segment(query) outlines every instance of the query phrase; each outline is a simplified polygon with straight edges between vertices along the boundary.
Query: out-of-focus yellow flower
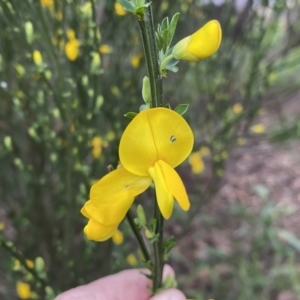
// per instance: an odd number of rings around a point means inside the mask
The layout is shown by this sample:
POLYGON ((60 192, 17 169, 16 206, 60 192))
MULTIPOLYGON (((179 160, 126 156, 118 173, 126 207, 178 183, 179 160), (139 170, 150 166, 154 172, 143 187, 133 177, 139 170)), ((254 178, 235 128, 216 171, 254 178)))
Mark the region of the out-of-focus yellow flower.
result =
POLYGON ((23 281, 18 281, 16 287, 17 293, 20 299, 30 299, 31 297, 31 288, 29 284, 27 283, 21 282, 23 281))
POLYGON ((62 21, 63 17, 63 15, 62 11, 58 11, 55 13, 55 17, 57 21, 62 21))
POLYGON ((116 85, 112 85, 114 86, 111 86, 110 90, 113 95, 117 97, 118 97, 122 94, 121 93, 119 89, 116 85))
POLYGON ((115 139, 116 137, 115 133, 113 131, 109 131, 106 136, 106 139, 109 141, 111 141, 115 139))
POLYGON ((253 125, 250 129, 253 133, 260 134, 264 133, 266 128, 265 127, 263 124, 255 124, 257 125, 253 125))
POLYGON ((41 5, 48 8, 53 8, 54 4, 53 0, 40 0, 41 5))
POLYGON ((102 138, 98 136, 97 136, 93 138, 91 142, 92 150, 92 156, 95 158, 99 158, 102 152, 102 148, 106 148, 108 146, 108 142, 104 140, 102 140, 102 138))
POLYGON ((34 268, 34 262, 31 260, 26 260, 26 263, 27 267, 32 268, 34 268))
POLYGON ((204 161, 203 161, 201 156, 200 151, 198 151, 193 153, 192 153, 189 157, 188 161, 192 168, 192 172, 195 174, 199 174, 203 172, 205 168, 205 166, 204 161))
POLYGON ((81 213, 89 220, 83 231, 90 240, 103 241, 111 237, 133 203, 135 197, 143 192, 154 182, 158 206, 164 218, 168 219, 172 213, 175 198, 181 208, 185 211, 189 209, 190 203, 184 186, 178 173, 173 169, 185 160, 192 150, 194 140, 192 130, 180 114, 166 108, 155 108, 141 111, 129 124, 122 135, 119 147, 119 155, 122 166, 109 173, 92 186, 90 193, 90 199, 82 208, 81 213))
POLYGON ((131 65, 135 68, 138 68, 140 66, 142 55, 140 54, 136 54, 138 55, 134 55, 131 59, 130 61, 131 65))
POLYGON ((233 105, 232 109, 234 113, 238 115, 242 113, 243 111, 243 105, 241 103, 237 103, 233 105))
POLYGON ((242 145, 240 146, 245 145, 246 141, 246 139, 242 137, 238 138, 237 141, 238 145, 242 145))
POLYGON ((99 47, 98 49, 100 53, 105 54, 110 54, 112 51, 113 50, 111 46, 104 44, 100 46, 99 47))
POLYGON ((66 33, 67 37, 69 40, 73 40, 76 39, 76 34, 74 30, 72 29, 68 29, 66 33))
POLYGON ((33 55, 33 59, 34 63, 38 66, 42 64, 43 62, 42 56, 40 52, 41 51, 35 50, 34 49, 33 55))
POLYGON ((172 50, 172 54, 175 58, 179 60, 198 61, 207 58, 213 54, 217 51, 221 42, 222 36, 222 32, 220 24, 217 20, 211 20, 202 27, 197 31, 191 35, 183 39, 176 44, 172 50))
POLYGON ((122 6, 119 2, 115 2, 114 6, 116 14, 120 16, 122 16, 126 15, 126 12, 122 6))
POLYGON ((112 237, 113 242, 115 245, 119 245, 123 243, 124 238, 123 233, 119 230, 117 229, 114 233, 112 237))
POLYGON ((80 44, 79 40, 75 39, 71 39, 73 40, 68 41, 65 46, 65 53, 67 57, 70 61, 74 61, 78 58, 79 54, 79 50, 80 44))
POLYGON ((20 64, 16 64, 15 67, 15 69, 18 75, 18 77, 22 78, 26 72, 24 67, 20 64))
POLYGON ((4 230, 5 228, 5 223, 4 222, 0 222, 0 231, 4 230))
POLYGON ((206 157, 210 155, 210 149, 206 146, 202 146, 199 151, 201 156, 204 157, 206 157))
POLYGON ((134 254, 129 254, 126 258, 126 260, 129 265, 133 267, 137 265, 138 263, 136 258, 134 254))

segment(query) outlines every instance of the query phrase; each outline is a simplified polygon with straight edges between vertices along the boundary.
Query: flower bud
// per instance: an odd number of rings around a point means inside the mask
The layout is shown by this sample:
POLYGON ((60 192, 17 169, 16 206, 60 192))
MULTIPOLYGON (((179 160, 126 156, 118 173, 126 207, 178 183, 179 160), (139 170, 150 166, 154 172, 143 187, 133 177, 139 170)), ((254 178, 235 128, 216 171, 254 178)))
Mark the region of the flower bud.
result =
POLYGON ((222 36, 222 32, 220 24, 217 20, 211 20, 202 27, 197 31, 191 35, 183 39, 176 44, 173 49, 172 54, 174 58, 179 60, 198 61, 207 58, 213 54, 218 50, 221 40, 222 36))

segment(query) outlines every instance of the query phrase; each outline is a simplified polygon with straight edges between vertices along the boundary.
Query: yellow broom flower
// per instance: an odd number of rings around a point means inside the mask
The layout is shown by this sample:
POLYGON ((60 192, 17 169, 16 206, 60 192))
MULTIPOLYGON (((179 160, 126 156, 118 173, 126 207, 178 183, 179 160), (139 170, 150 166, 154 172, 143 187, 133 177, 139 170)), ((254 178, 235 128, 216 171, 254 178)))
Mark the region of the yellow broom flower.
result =
POLYGON ((155 109, 145 110, 141 112, 129 123, 122 136, 119 147, 119 155, 122 166, 108 174, 93 185, 90 192, 90 199, 84 206, 81 211, 83 215, 89 219, 88 224, 85 226, 84 231, 88 238, 93 240, 100 241, 106 240, 112 236, 130 208, 133 202, 135 197, 145 191, 153 181, 155 186, 157 202, 163 216, 166 220, 171 216, 175 198, 181 208, 185 211, 189 209, 190 203, 184 186, 178 174, 174 169, 186 159, 192 150, 194 139, 191 129, 184 119, 178 113, 166 108, 153 108, 155 109))
POLYGON ((18 280, 16 288, 17 292, 17 293, 20 299, 30 299, 31 297, 31 288, 29 284, 19 281, 18 280))
POLYGON ((202 27, 197 31, 191 35, 183 39, 176 44, 173 49, 172 52, 173 57, 179 60, 198 61, 207 58, 213 54, 217 51, 221 42, 222 36, 222 32, 220 24, 217 20, 211 20, 202 27))
POLYGON ((68 41, 65 46, 65 53, 67 57, 70 61, 74 61, 78 58, 79 54, 79 48, 80 44, 79 40, 75 39, 72 39, 68 41))

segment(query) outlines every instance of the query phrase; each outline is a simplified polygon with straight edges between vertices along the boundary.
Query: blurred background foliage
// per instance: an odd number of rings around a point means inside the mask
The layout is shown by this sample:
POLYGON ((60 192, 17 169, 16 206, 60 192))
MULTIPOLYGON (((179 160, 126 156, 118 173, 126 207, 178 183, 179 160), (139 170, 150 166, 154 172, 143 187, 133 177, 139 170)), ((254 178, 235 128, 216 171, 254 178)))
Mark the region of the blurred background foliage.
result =
MULTIPOLYGON (((16 286, 20 298, 52 299, 53 294, 137 263, 136 245, 125 224, 112 241, 101 243, 87 241, 81 232, 86 221, 78 212, 87 199, 91 184, 107 172, 107 166, 118 162, 118 142, 123 129, 129 121, 123 115, 130 111, 137 111, 142 103, 141 84, 146 71, 137 22, 113 0, 80 1, 76 0, 0 0, 0 233, 6 246, 0 250, 0 299, 17 299, 16 286), (19 266, 12 253, 22 254, 44 279, 47 270, 47 283, 37 282, 27 270, 19 266)), ((220 225, 217 220, 201 215, 202 206, 212 200, 220 188, 228 157, 236 147, 247 147, 248 143, 259 135, 278 142, 300 136, 299 115, 290 116, 283 113, 284 100, 299 91, 300 51, 300 5, 299 1, 265 0, 216 1, 200 0, 165 0, 152 2, 155 24, 167 16, 171 18, 178 10, 181 14, 173 42, 192 33, 210 19, 219 19, 223 29, 223 40, 219 51, 211 58, 199 63, 180 63, 178 74, 170 74, 165 81, 165 99, 173 108, 180 103, 190 104, 186 117, 195 134, 195 148, 188 161, 179 170, 189 191, 192 207, 188 213, 183 214, 176 210, 172 220, 167 223, 167 234, 173 234, 178 241, 184 237, 198 239, 220 225), (278 121, 272 130, 266 130, 265 125, 256 122, 256 117, 262 114, 266 98, 269 108, 278 112, 278 121), (202 220, 200 229, 194 230, 197 221, 202 220)), ((300 241, 293 235, 276 227, 274 223, 282 214, 273 214, 272 202, 268 199, 260 186, 257 194, 264 199, 259 217, 253 216, 241 205, 228 206, 228 219, 241 221, 246 229, 241 238, 231 241, 232 254, 226 255, 212 245, 205 256, 197 259, 189 252, 176 251, 171 259, 179 274, 179 285, 188 295, 197 299, 275 299, 280 290, 288 290, 300 297, 298 282, 300 274, 296 264, 300 241), (214 266, 226 263, 227 268, 220 270, 214 266)))

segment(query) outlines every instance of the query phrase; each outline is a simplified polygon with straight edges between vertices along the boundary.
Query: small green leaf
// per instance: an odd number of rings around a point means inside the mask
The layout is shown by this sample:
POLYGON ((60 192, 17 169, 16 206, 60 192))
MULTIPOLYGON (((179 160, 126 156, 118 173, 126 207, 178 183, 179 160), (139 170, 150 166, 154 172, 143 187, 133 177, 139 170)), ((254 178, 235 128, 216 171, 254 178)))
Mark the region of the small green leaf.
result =
POLYGON ((133 13, 135 12, 135 8, 133 4, 134 3, 129 2, 131 1, 125 0, 118 0, 118 1, 124 9, 126 11, 133 13))
POLYGON ((174 110, 175 111, 179 114, 182 115, 188 110, 189 104, 181 104, 177 106, 174 110))
POLYGON ((166 103, 165 106, 166 108, 171 109, 171 107, 169 103, 166 103))
POLYGON ((167 30, 168 30, 169 26, 169 21, 168 17, 165 17, 162 22, 161 24, 162 30, 162 31, 167 30))
POLYGON ((172 18, 169 28, 169 33, 167 43, 168 47, 170 46, 176 29, 177 24, 180 14, 179 12, 175 14, 172 18))
POLYGON ((124 116, 130 119, 132 119, 138 114, 134 112, 128 112, 124 114, 124 116))
POLYGON ((177 73, 178 71, 178 67, 174 66, 166 66, 166 69, 172 72, 177 73))

